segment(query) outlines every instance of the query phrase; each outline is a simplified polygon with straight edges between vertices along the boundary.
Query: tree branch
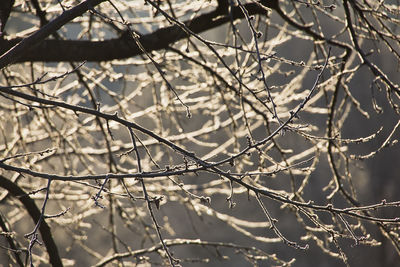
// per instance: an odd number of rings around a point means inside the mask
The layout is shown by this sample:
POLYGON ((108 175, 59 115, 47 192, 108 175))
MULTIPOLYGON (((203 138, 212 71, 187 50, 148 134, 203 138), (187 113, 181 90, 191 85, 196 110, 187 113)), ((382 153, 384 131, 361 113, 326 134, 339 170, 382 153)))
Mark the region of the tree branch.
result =
MULTIPOLYGON (((77 61, 92 61, 96 62, 127 58, 142 54, 143 52, 137 45, 135 41, 127 34, 118 38, 101 41, 73 40, 42 40, 60 27, 58 23, 58 28, 52 27, 53 31, 44 30, 47 25, 31 36, 23 39, 19 38, 8 40, 0 40, 0 54, 5 53, 8 49, 13 48, 0 58, 0 69, 8 64, 20 62, 39 62, 66 61, 70 62, 77 61), (42 31, 48 35, 40 34, 42 38, 37 37, 33 39, 33 35, 39 34, 42 31), (17 45, 20 47, 16 52, 16 47, 12 48, 17 45), (28 42, 32 47, 27 49, 28 42), (29 53, 25 52, 29 49, 29 53)), ((155 50, 164 49, 181 39, 189 37, 187 33, 177 25, 162 28, 148 34, 140 36, 140 42, 149 52, 155 50)), ((223 15, 218 11, 214 11, 199 16, 183 23, 193 32, 198 33, 203 32, 217 27, 230 21, 229 15, 223 15)), ((244 6, 250 15, 261 14, 265 14, 266 10, 258 4, 251 3, 244 6)), ((239 7, 235 7, 231 10, 233 19, 239 19, 245 16, 239 7)), ((92 0, 92 6, 105 0, 92 0)), ((53 24, 51 21, 48 25, 53 24)))
MULTIPOLYGON (((44 39, 49 36, 55 32, 67 23, 77 17, 81 15, 89 9, 99 4, 106 0, 87 0, 71 9, 64 12, 59 16, 55 19, 50 22, 28 37, 21 39, 16 39, 8 41, 3 39, 0 43, 2 56, 0 58, 0 69, 1 69, 12 63, 18 62, 19 59, 23 58, 24 55, 28 55, 28 59, 30 54, 34 54, 38 51, 35 51, 36 47, 41 44, 44 39), (11 44, 7 46, 7 42, 11 42, 11 44)), ((41 52, 45 54, 50 51, 45 50, 41 52)), ((63 51, 57 50, 57 54, 63 51)), ((30 60, 22 60, 25 61, 32 61, 30 60)), ((48 49, 47 45, 44 47, 48 49)))
POLYGON ((11 9, 14 4, 15 0, 3 0, 1 1, 0 2, 0 37, 4 36, 3 35, 3 31, 9 17, 11 10, 11 9))
MULTIPOLYGON (((36 225, 42 215, 42 213, 36 205, 33 199, 27 194, 17 185, 5 177, 0 174, 0 187, 6 189, 10 194, 18 199, 24 206, 26 210, 36 225)), ((49 260, 52 266, 63 266, 61 259, 58 252, 57 246, 52 236, 49 226, 44 219, 40 224, 39 228, 44 244, 47 250, 49 256, 49 260)))

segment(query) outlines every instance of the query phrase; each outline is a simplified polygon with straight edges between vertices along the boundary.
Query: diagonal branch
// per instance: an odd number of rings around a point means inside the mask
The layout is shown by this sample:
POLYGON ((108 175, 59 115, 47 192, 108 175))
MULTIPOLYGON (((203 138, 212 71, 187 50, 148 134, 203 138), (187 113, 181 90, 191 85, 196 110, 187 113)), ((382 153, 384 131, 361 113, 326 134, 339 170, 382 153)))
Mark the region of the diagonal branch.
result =
MULTIPOLYGON (((64 12, 59 16, 55 19, 50 22, 28 37, 21 39, 16 39, 8 41, 7 40, 3 40, 0 44, 2 48, 0 60, 0 70, 8 65, 16 62, 20 59, 25 55, 34 54, 36 53, 35 48, 46 38, 55 32, 67 23, 77 17, 82 15, 83 13, 106 0, 87 0, 71 9, 64 12), (11 45, 6 46, 9 41, 11 45), (8 51, 5 54, 4 51, 8 51)), ((57 52, 60 53, 59 49, 57 52)))

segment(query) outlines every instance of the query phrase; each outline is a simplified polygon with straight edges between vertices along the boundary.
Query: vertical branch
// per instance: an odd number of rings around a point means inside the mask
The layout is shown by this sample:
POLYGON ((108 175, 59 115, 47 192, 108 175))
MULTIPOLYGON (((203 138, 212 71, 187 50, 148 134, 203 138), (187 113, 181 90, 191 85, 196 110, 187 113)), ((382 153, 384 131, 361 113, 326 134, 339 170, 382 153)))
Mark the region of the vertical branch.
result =
POLYGON ((250 29, 253 36, 254 44, 256 51, 258 66, 258 71, 261 75, 261 77, 256 79, 261 80, 268 95, 267 102, 271 102, 272 106, 272 110, 273 118, 276 118, 279 124, 281 124, 281 122, 278 116, 276 109, 276 105, 271 94, 271 91, 267 83, 265 74, 262 65, 262 61, 265 60, 261 57, 259 47, 258 40, 262 35, 262 33, 257 31, 254 27, 253 23, 254 17, 250 17, 249 13, 248 12, 239 0, 237 0, 238 4, 246 18, 247 21, 250 29))
POLYGON ((96 206, 104 209, 105 207, 104 205, 100 204, 98 200, 101 198, 102 198, 101 193, 104 189, 105 186, 109 180, 109 177, 107 173, 106 177, 99 190, 93 198, 94 201, 96 206))
POLYGON ((26 234, 25 237, 29 238, 30 236, 30 240, 28 248, 28 252, 30 264, 31 267, 33 267, 33 261, 32 250, 34 246, 36 243, 41 244, 41 243, 38 239, 38 234, 37 232, 41 224, 45 217, 45 210, 47 202, 49 198, 50 187, 52 179, 48 179, 48 182, 46 188, 46 193, 42 206, 40 216, 35 226, 34 230, 30 233, 26 234))
MULTIPOLYGON (((175 266, 175 265, 178 261, 177 259, 173 258, 162 236, 160 228, 161 228, 158 223, 155 217, 151 203, 152 202, 147 191, 144 180, 145 179, 139 178, 142 186, 144 198, 147 204, 147 207, 151 217, 156 230, 158 236, 163 248, 167 255, 169 262, 171 266, 175 266)), ((136 144, 135 137, 133 130, 129 128, 131 139, 136 156, 137 160, 138 173, 142 173, 141 158, 136 144)))

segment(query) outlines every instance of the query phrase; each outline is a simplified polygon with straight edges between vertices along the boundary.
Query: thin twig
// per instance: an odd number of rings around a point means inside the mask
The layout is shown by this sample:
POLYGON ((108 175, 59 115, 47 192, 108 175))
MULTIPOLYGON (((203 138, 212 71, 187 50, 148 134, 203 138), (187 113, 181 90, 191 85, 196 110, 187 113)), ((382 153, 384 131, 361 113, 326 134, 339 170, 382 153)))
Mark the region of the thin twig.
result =
POLYGON ((46 194, 43 202, 40 216, 32 232, 25 234, 25 237, 30 238, 30 240, 28 248, 28 253, 30 264, 31 267, 33 267, 33 257, 32 250, 34 246, 36 243, 41 244, 41 243, 38 239, 38 234, 37 232, 39 228, 41 223, 44 219, 45 217, 45 210, 47 202, 49 198, 50 187, 52 180, 48 178, 48 181, 46 189, 46 194))
MULTIPOLYGON (((172 256, 162 236, 160 228, 161 228, 158 223, 155 217, 151 203, 153 201, 151 201, 148 193, 146 188, 144 179, 139 179, 142 186, 143 192, 144 197, 147 203, 147 206, 154 225, 158 236, 163 248, 167 255, 169 262, 171 266, 175 266, 175 263, 180 262, 172 256)), ((133 131, 130 127, 129 129, 130 135, 131 136, 131 140, 133 144, 133 148, 136 154, 138 171, 140 174, 142 171, 140 155, 138 149, 136 145, 135 136, 133 131)))

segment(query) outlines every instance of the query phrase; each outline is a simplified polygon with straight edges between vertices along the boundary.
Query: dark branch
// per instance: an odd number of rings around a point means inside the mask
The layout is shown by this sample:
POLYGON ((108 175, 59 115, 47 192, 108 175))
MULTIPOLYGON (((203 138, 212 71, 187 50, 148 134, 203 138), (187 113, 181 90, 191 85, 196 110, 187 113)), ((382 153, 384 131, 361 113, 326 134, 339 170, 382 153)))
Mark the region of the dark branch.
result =
MULTIPOLYGON (((44 40, 33 47, 26 53, 17 58, 13 59, 13 63, 32 61, 50 62, 55 61, 93 61, 97 62, 102 61, 107 61, 115 59, 123 59, 142 54, 142 50, 138 47, 135 41, 127 34, 118 38, 102 41, 57 40, 44 40)), ((177 25, 162 28, 148 34, 140 36, 140 42, 147 51, 151 51, 168 48, 169 46, 177 41, 188 37, 187 33, 177 25)), ((192 32, 197 33, 203 32, 217 27, 230 21, 230 17, 221 15, 220 11, 216 11, 201 15, 184 23, 192 32)), ((15 45, 26 39, 17 38, 10 40, 0 40, 0 55, 15 45)), ((265 14, 267 11, 258 4, 251 3, 244 6, 251 15, 258 14, 265 14)), ((234 19, 239 19, 244 17, 243 12, 237 7, 232 8, 232 15, 234 19)), ((3 67, 0 57, 0 68, 3 67)))
POLYGON ((0 2, 0 37, 3 36, 3 31, 9 17, 12 7, 14 4, 15 0, 3 0, 1 1, 0 2))
MULTIPOLYGON (((27 211, 34 222, 36 224, 41 216, 41 212, 37 206, 32 198, 22 190, 19 186, 3 176, 0 175, 0 187, 5 189, 14 197, 21 201, 27 211)), ((63 266, 61 259, 58 252, 57 246, 52 236, 49 226, 44 219, 40 225, 39 230, 42 236, 43 242, 47 250, 49 256, 49 260, 52 266, 63 266)))
MULTIPOLYGON (((4 40, 0 43, 1 49, 0 53, 3 55, 0 58, 0 69, 1 69, 10 64, 17 62, 23 58, 23 56, 36 53, 35 48, 42 43, 43 40, 55 32, 70 21, 77 17, 81 16, 84 13, 89 9, 99 4, 106 0, 87 0, 71 9, 64 12, 58 17, 50 22, 34 33, 28 37, 22 39, 12 40, 10 41, 4 40), (11 42, 11 45, 6 46, 8 42, 11 42)), ((50 51, 43 50, 44 54, 50 51)), ((57 50, 57 53, 61 53, 62 51, 57 50)), ((30 61, 28 60, 22 60, 25 61, 30 61)))

